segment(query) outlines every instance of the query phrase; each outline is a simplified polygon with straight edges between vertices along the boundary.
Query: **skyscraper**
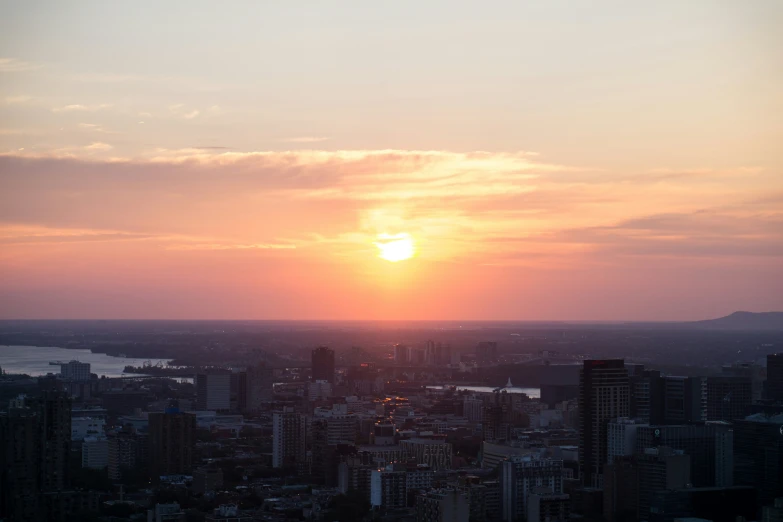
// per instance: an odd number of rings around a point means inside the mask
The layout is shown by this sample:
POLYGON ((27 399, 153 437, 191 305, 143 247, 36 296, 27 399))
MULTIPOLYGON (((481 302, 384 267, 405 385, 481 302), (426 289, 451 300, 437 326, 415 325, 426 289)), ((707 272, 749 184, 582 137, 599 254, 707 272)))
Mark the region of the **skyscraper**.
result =
POLYGON ((741 419, 748 415, 752 402, 752 383, 750 377, 710 376, 707 380, 707 420, 714 421, 732 421, 736 419, 741 419))
POLYGON ((273 467, 278 468, 293 466, 304 463, 306 452, 306 432, 307 428, 305 415, 291 411, 275 412, 273 418, 273 467))
POLYGON ((697 422, 703 422, 707 420, 707 382, 705 377, 693 377, 665 376, 664 381, 664 424, 683 424, 697 422))
POLYGON ((227 371, 212 370, 203 373, 197 374, 195 382, 197 397, 197 407, 202 410, 226 411, 230 409, 231 387, 231 373, 227 371))
POLYGON ((648 520, 650 513, 650 505, 653 494, 657 491, 683 488, 688 485, 690 478, 690 457, 680 450, 676 450, 666 447, 648 448, 636 457, 639 481, 638 492, 638 520, 648 520))
POLYGON ((333 350, 325 346, 320 346, 312 351, 311 357, 312 367, 311 382, 322 381, 327 381, 334 384, 335 370, 335 354, 333 350))
POLYGON ((243 404, 248 411, 257 411, 265 401, 269 401, 273 398, 274 375, 273 370, 261 364, 247 368, 245 375, 245 386, 244 390, 245 394, 243 404))
POLYGON ((40 484, 43 491, 63 490, 69 486, 69 464, 71 444, 71 399, 63 392, 44 392, 40 397, 30 400, 29 406, 38 416, 38 428, 40 449, 41 453, 40 470, 41 477, 40 484))
POLYGON ((771 354, 767 355, 767 368, 766 391, 766 398, 778 402, 783 402, 783 353, 779 353, 777 354, 771 354))
POLYGON ((590 487, 601 487, 601 477, 603 466, 608 457, 607 444, 607 425, 611 419, 629 416, 630 408, 629 379, 623 360, 585 360, 580 375, 579 413, 580 417, 579 444, 579 459, 581 479, 584 485, 590 487))
POLYGON ((158 412, 149 414, 149 445, 150 475, 154 480, 164 475, 191 473, 193 465, 193 452, 195 444, 196 418, 194 414, 180 412, 175 408, 171 408, 163 413, 158 412))
POLYGON ((563 493, 563 461, 549 458, 540 458, 534 454, 524 456, 513 456, 501 462, 500 473, 502 511, 502 520, 509 522, 525 519, 527 514, 527 503, 529 495, 540 488, 546 488, 550 493, 559 494, 563 493))
POLYGON ((767 415, 759 413, 742 420, 736 420, 733 424, 734 435, 735 485, 754 486, 758 491, 758 497, 759 507, 772 504, 783 493, 783 413, 775 415, 767 415))

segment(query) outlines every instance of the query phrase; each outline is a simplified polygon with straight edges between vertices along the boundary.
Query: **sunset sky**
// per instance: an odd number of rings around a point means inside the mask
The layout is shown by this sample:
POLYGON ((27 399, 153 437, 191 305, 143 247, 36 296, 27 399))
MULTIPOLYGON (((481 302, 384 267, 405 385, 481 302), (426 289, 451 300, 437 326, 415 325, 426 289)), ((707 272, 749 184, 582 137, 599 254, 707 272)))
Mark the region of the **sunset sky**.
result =
POLYGON ((5 2, 0 5, 0 318, 650 320, 704 319, 739 311, 783 311, 783 3, 778 0, 731 1, 364 1, 320 2, 105 2, 5 2), (382 258, 378 244, 401 239, 414 249, 413 257, 394 262, 382 258))

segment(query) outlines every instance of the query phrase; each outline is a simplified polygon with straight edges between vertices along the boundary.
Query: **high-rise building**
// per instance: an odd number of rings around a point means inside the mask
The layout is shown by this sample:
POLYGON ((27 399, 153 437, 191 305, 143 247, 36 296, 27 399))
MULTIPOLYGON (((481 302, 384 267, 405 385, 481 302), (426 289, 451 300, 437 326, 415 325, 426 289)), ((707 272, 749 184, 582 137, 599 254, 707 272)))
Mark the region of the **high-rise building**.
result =
POLYGON ((335 380, 335 355, 334 350, 324 346, 320 346, 312 351, 311 358, 312 365, 311 382, 326 381, 333 384, 335 380))
POLYGON ((128 430, 124 429, 117 432, 109 433, 107 437, 108 445, 108 471, 109 479, 115 481, 122 480, 124 472, 131 471, 138 469, 147 469, 149 453, 149 440, 146 434, 143 435, 133 430, 128 430))
POLYGON ((40 483, 43 491, 63 490, 70 484, 69 461, 70 457, 72 429, 71 424, 71 409, 72 401, 67 395, 61 392, 45 392, 40 396, 28 401, 28 405, 38 416, 38 428, 41 454, 40 467, 41 478, 40 483))
POLYGON ((603 513, 608 522, 630 522, 636 520, 638 509, 638 488, 639 484, 638 469, 635 456, 627 456, 616 456, 613 461, 604 467, 603 492, 603 513))
POLYGON ((6 414, 0 414, 0 518, 25 522, 34 522, 39 520, 38 504, 39 500, 41 478, 39 469, 40 455, 38 417, 30 410, 13 409, 6 414))
POLYGON ((476 362, 481 363, 485 363, 489 362, 496 361, 498 356, 497 346, 497 342, 482 341, 478 343, 475 350, 476 358, 476 362))
POLYGON ((765 378, 766 372, 764 367, 753 362, 736 362, 732 364, 722 367, 721 375, 732 377, 744 377, 751 380, 752 395, 751 400, 755 403, 764 399, 764 394, 765 378))
POLYGON ((709 422, 701 424, 642 426, 636 431, 636 453, 643 453, 647 447, 668 447, 682 451, 691 457, 691 484, 696 487, 729 486, 733 483, 733 433, 731 424, 720 422, 709 422))
POLYGON ((431 490, 425 493, 418 495, 416 501, 416 522, 468 522, 470 513, 469 501, 467 495, 463 492, 453 489, 441 489, 437 490, 431 490))
POLYGON ((705 377, 693 377, 665 376, 664 381, 664 419, 663 424, 682 424, 707 421, 707 382, 705 377))
POLYGON ((429 466, 434 470, 451 469, 452 463, 452 445, 442 440, 424 439, 415 438, 400 441, 400 447, 404 453, 409 458, 415 458, 418 464, 424 464, 429 466))
POLYGON ((197 398, 197 408, 201 410, 218 411, 226 411, 230 409, 231 405, 231 382, 232 376, 230 371, 211 370, 207 372, 196 375, 195 383, 197 398))
POLYGON ((607 463, 611 463, 615 457, 626 456, 633 455, 636 451, 636 432, 639 427, 645 427, 649 424, 642 423, 635 419, 623 418, 619 418, 609 422, 607 426, 607 463))
POLYGON ((356 442, 356 438, 358 423, 358 419, 354 413, 349 413, 346 404, 334 404, 331 410, 317 409, 314 413, 314 420, 323 421, 321 425, 325 428, 326 443, 331 445, 344 444, 352 445, 356 442))
POLYGON ((373 470, 371 474, 370 496, 371 506, 385 509, 385 510, 404 508, 407 504, 407 490, 406 471, 403 467, 390 465, 385 468, 373 470))
POLYGON ((546 488, 542 488, 542 490, 531 493, 528 498, 527 517, 527 522, 566 522, 570 520, 570 510, 571 500, 569 495, 565 494, 557 494, 549 492, 546 488))
POLYGON ((664 388, 663 384, 664 380, 659 370, 646 370, 640 365, 634 367, 629 376, 630 392, 630 416, 644 423, 664 424, 664 388))
POLYGON ((707 520, 711 522, 735 522, 739 520, 756 520, 756 492, 754 488, 745 486, 733 486, 729 487, 711 487, 705 488, 691 487, 667 490, 660 490, 653 493, 651 498, 649 522, 694 521, 707 520))
POLYGON ((188 413, 179 412, 176 408, 170 408, 165 412, 149 413, 149 453, 150 475, 154 480, 161 476, 179 474, 187 474, 191 472, 193 467, 193 454, 195 443, 196 421, 196 415, 188 413))
POLYGON ((714 421, 730 421, 743 418, 749 414, 752 401, 752 383, 749 377, 711 376, 707 378, 707 420, 714 421))
POLYGON ((281 468, 299 465, 304 463, 306 454, 306 436, 307 424, 305 415, 291 411, 277 412, 273 414, 273 467, 281 468))
POLYGON ((263 364, 249 367, 245 372, 245 395, 244 406, 247 411, 258 411, 264 403, 272 400, 274 391, 274 373, 272 369, 267 367, 263 364))
POLYGON ((500 477, 502 512, 502 519, 507 522, 513 522, 517 520, 524 520, 527 515, 527 504, 529 495, 540 488, 545 488, 553 494, 563 494, 563 461, 549 458, 541 458, 535 455, 526 456, 513 456, 501 463, 500 470, 500 477))
POLYGON ((686 487, 690 482, 690 457, 681 451, 666 447, 646 448, 643 454, 638 454, 636 458, 638 469, 639 484, 638 491, 638 520, 648 520, 650 513, 650 505, 653 494, 658 491, 667 490, 686 487))
POLYGON ((766 390, 766 398, 776 402, 783 402, 783 353, 767 354, 767 367, 766 390))
POLYGON ((400 364, 407 364, 409 361, 409 351, 407 346, 400 344, 396 344, 394 347, 394 362, 399 365, 400 364))
POLYGON ((108 440, 104 437, 86 437, 82 444, 82 467, 101 470, 108 466, 108 440))
POLYGON ((0 517, 23 522, 40 520, 43 515, 41 510, 42 494, 65 490, 70 484, 69 462, 71 449, 71 400, 65 393, 56 391, 45 391, 38 397, 25 400, 25 409, 11 409, 8 413, 0 415, 0 517))
POLYGON ((62 379, 74 381, 89 381, 91 378, 90 371, 92 366, 88 363, 84 363, 74 360, 66 363, 60 363, 60 375, 62 379))
POLYGON ((427 365, 446 366, 451 363, 451 346, 448 344, 444 344, 430 340, 426 342, 425 355, 427 365))
POLYGON ((758 507, 772 504, 776 498, 781 496, 783 491, 783 413, 775 415, 767 415, 759 413, 740 420, 734 421, 733 426, 734 435, 735 485, 754 486, 758 491, 758 507))
POLYGON ((585 360, 580 375, 579 413, 580 417, 579 444, 579 459, 581 479, 584 485, 590 487, 601 487, 601 474, 608 457, 607 442, 607 423, 612 419, 629 416, 630 406, 629 377, 623 360, 585 360))

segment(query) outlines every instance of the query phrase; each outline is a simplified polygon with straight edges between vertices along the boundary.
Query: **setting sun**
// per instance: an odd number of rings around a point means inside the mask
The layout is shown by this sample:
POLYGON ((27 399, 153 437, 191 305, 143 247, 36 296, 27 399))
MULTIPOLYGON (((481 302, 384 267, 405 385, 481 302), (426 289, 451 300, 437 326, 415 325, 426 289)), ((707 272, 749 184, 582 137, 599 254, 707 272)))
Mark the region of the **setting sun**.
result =
POLYGON ((411 258, 415 253, 413 240, 409 234, 403 233, 394 235, 382 234, 378 235, 378 241, 374 243, 380 249, 379 257, 391 262, 397 262, 411 258))

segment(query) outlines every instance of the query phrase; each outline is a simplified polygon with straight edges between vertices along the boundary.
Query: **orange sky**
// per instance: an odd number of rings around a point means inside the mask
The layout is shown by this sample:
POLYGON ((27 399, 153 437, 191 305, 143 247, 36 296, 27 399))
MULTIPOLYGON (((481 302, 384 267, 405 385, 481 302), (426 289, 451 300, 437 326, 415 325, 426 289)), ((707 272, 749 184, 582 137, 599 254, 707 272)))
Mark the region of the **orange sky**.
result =
POLYGON ((476 6, 443 10, 403 2, 384 13, 366 4, 306 10, 241 2, 235 13, 215 12, 208 4, 108 9, 102 3, 52 4, 45 14, 23 4, 0 7, 0 318, 431 319, 660 320, 708 318, 740 310, 783 310, 783 123, 770 115, 781 113, 779 55, 783 9, 775 1, 728 7, 700 1, 637 6, 607 1, 603 9, 559 1, 537 7, 507 1, 490 14, 476 6), (377 257, 379 237, 409 234, 417 250, 414 258, 392 263, 377 257))

